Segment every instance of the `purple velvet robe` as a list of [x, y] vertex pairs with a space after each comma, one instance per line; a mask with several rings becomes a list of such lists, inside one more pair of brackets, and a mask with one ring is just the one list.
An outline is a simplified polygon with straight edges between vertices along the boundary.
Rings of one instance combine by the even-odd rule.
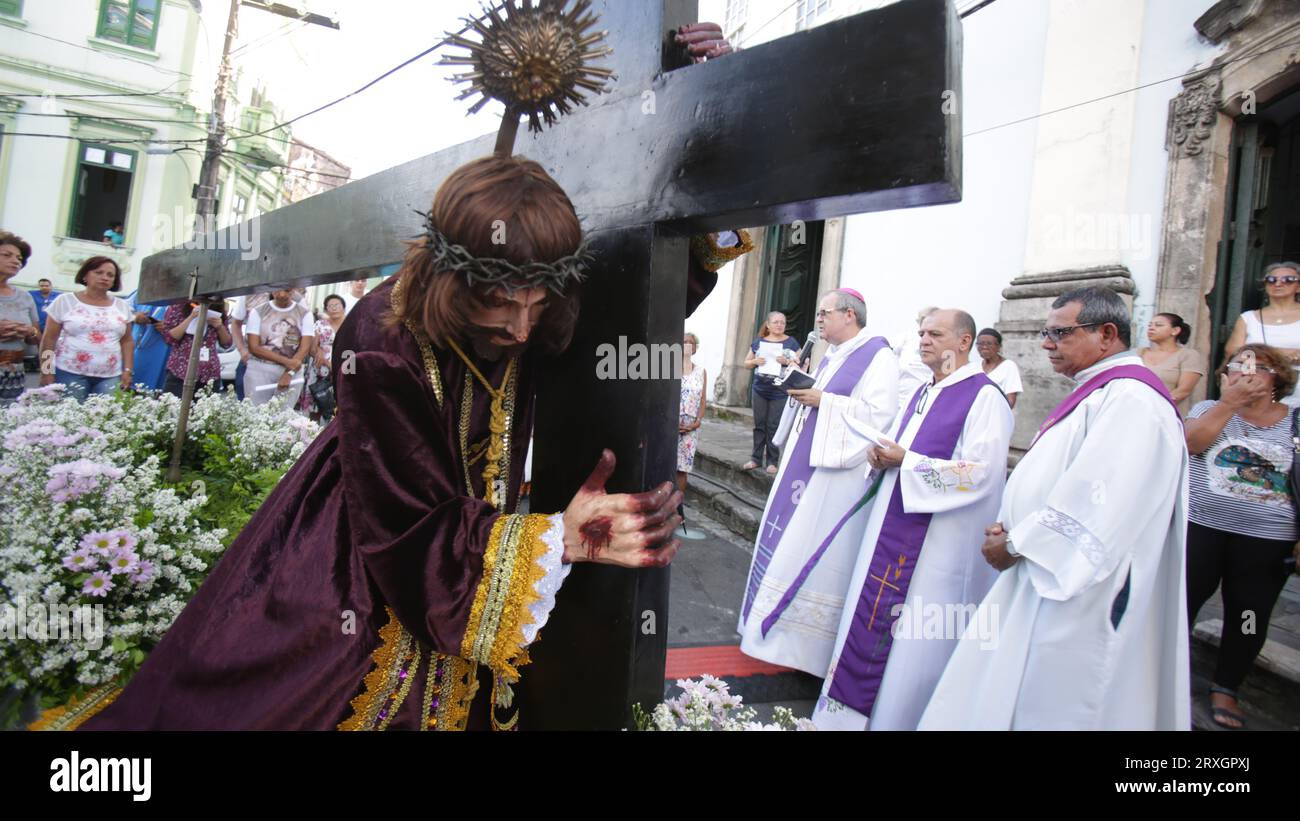
[[[412, 686], [387, 719], [392, 730], [426, 725], [431, 653], [460, 656], [493, 525], [501, 515], [483, 499], [482, 458], [468, 468], [475, 498], [466, 495], [459, 429], [467, 368], [453, 352], [434, 348], [443, 396], [439, 404], [417, 341], [408, 329], [388, 325], [393, 278], [360, 300], [341, 327], [333, 349], [339, 413], [280, 482], [116, 701], [81, 725], [85, 729], [334, 729], [355, 713], [351, 701], [362, 694], [391, 608], [424, 662], [403, 667], [400, 684]], [[508, 476], [509, 511], [517, 504], [533, 410], [532, 353], [520, 357]], [[468, 426], [469, 448], [487, 438], [491, 397], [476, 383]], [[486, 726], [491, 676], [486, 666], [478, 667], [480, 691], [468, 720], [470, 728]], [[475, 362], [493, 387], [501, 384], [507, 362]], [[343, 632], [348, 613], [355, 615], [355, 633]], [[339, 373], [355, 351], [354, 373]]]

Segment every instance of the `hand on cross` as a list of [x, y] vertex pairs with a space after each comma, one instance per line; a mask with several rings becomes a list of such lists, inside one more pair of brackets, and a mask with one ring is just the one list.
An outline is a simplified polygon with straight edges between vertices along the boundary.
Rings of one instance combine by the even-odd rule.
[[693, 62], [698, 63], [734, 52], [718, 24], [709, 22], [700, 22], [679, 27], [676, 42], [686, 46]]
[[668, 481], [653, 490], [635, 494], [607, 494], [604, 488], [615, 467], [615, 455], [606, 448], [588, 479], [575, 495], [563, 514], [564, 563], [589, 561], [626, 567], [662, 567], [670, 564], [681, 543], [675, 539], [660, 547], [654, 547], [666, 541], [683, 519], [674, 512], [682, 502], [683, 495]]

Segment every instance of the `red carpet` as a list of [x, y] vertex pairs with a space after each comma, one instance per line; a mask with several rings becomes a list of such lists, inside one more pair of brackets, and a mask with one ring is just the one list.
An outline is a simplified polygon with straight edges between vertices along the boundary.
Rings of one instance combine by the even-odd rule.
[[737, 645], [724, 645], [692, 648], [670, 648], [667, 653], [665, 680], [672, 681], [677, 679], [694, 678], [706, 673], [719, 677], [743, 677], [791, 672], [789, 668], [774, 665], [743, 655]]

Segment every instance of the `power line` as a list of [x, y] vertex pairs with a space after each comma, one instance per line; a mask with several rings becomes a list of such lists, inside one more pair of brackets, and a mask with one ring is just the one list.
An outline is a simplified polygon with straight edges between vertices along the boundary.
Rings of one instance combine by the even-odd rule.
[[84, 118], [105, 119], [120, 122], [140, 122], [189, 126], [201, 128], [206, 127], [201, 120], [184, 120], [160, 118], [136, 117], [125, 117], [108, 114], [66, 113], [20, 112], [24, 116], [63, 118]]
[[465, 33], [472, 26], [468, 23], [457, 32], [442, 39], [430, 47], [386, 71], [354, 91], [305, 113], [283, 122], [278, 123], [263, 131], [245, 135], [251, 137], [260, 136], [287, 126], [332, 107], [365, 91], [408, 65], [419, 60], [438, 49], [452, 42], [452, 38]]
[[259, 164], [267, 168], [283, 169], [305, 175], [315, 175], [351, 181], [352, 177], [348, 175], [340, 175], [327, 172], [304, 169], [282, 163], [268, 163], [264, 158], [242, 152], [224, 149], [223, 153], [253, 159]]
[[784, 15], [790, 10], [796, 6], [800, 0], [795, 0], [773, 16], [767, 20], [754, 31], [746, 35], [744, 39], [748, 41], [755, 37], [770, 24]]
[[[203, 120], [188, 120], [141, 117], [126, 117], [109, 114], [69, 113], [34, 112], [20, 112], [24, 116], [62, 118], [72, 119], [81, 118], [89, 118], [109, 120], [117, 122], [136, 122], [166, 124], [199, 128], [207, 128]], [[179, 143], [206, 140], [206, 138], [159, 138], [146, 141], [151, 142], [174, 142]], [[233, 137], [237, 139], [243, 139], [252, 135], [247, 129], [227, 125], [227, 129], [234, 132]], [[289, 145], [295, 141], [291, 138], [283, 138], [265, 135], [264, 139]]]
[[72, 93], [68, 94], [8, 93], [3, 96], [17, 98], [45, 98], [68, 99], [115, 97], [149, 97], [160, 96], [181, 82], [180, 77], [168, 86], [156, 91], [144, 92], [85, 93], [87, 94]]
[[964, 11], [959, 12], [959, 17], [963, 19], [992, 4], [996, 0], [975, 0], [970, 7], [969, 7]]
[[1132, 88], [1114, 92], [1066, 106], [964, 134], [964, 138], [975, 136], [1077, 108], [1090, 104], [1177, 80], [1183, 80], [1203, 73], [1208, 70], [1219, 68], [1242, 60], [1251, 59], [1270, 52], [1300, 45], [1300, 40], [1294, 40], [1274, 47], [1232, 58], [1202, 69], [1197, 69], [1186, 73], [1139, 85]]
[[117, 54], [55, 37], [26, 29], [19, 28], [17, 31], [105, 56], [113, 59], [126, 60], [135, 64], [147, 67], [159, 72], [173, 74], [188, 78], [192, 76], [186, 72], [164, 68], [130, 56]]
[[[291, 19], [282, 26], [234, 49], [231, 53], [231, 58], [243, 53], [250, 53], [286, 36], [296, 33], [311, 24], [306, 20], [295, 20]], [[293, 31], [288, 30], [295, 25], [299, 27]]]

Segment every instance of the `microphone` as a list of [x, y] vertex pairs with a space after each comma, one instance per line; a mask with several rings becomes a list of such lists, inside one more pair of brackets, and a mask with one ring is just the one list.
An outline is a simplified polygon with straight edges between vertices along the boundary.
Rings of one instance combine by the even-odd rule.
[[820, 335], [815, 327], [808, 335], [807, 339], [804, 345], [796, 359], [796, 364], [803, 361], [810, 356], [813, 347], [820, 338]]
[[792, 364], [787, 366], [777, 381], [779, 383], [784, 382], [791, 372], [797, 369], [798, 364], [804, 361], [811, 353], [813, 347], [820, 338], [818, 331], [815, 327], [808, 335], [804, 345]]

